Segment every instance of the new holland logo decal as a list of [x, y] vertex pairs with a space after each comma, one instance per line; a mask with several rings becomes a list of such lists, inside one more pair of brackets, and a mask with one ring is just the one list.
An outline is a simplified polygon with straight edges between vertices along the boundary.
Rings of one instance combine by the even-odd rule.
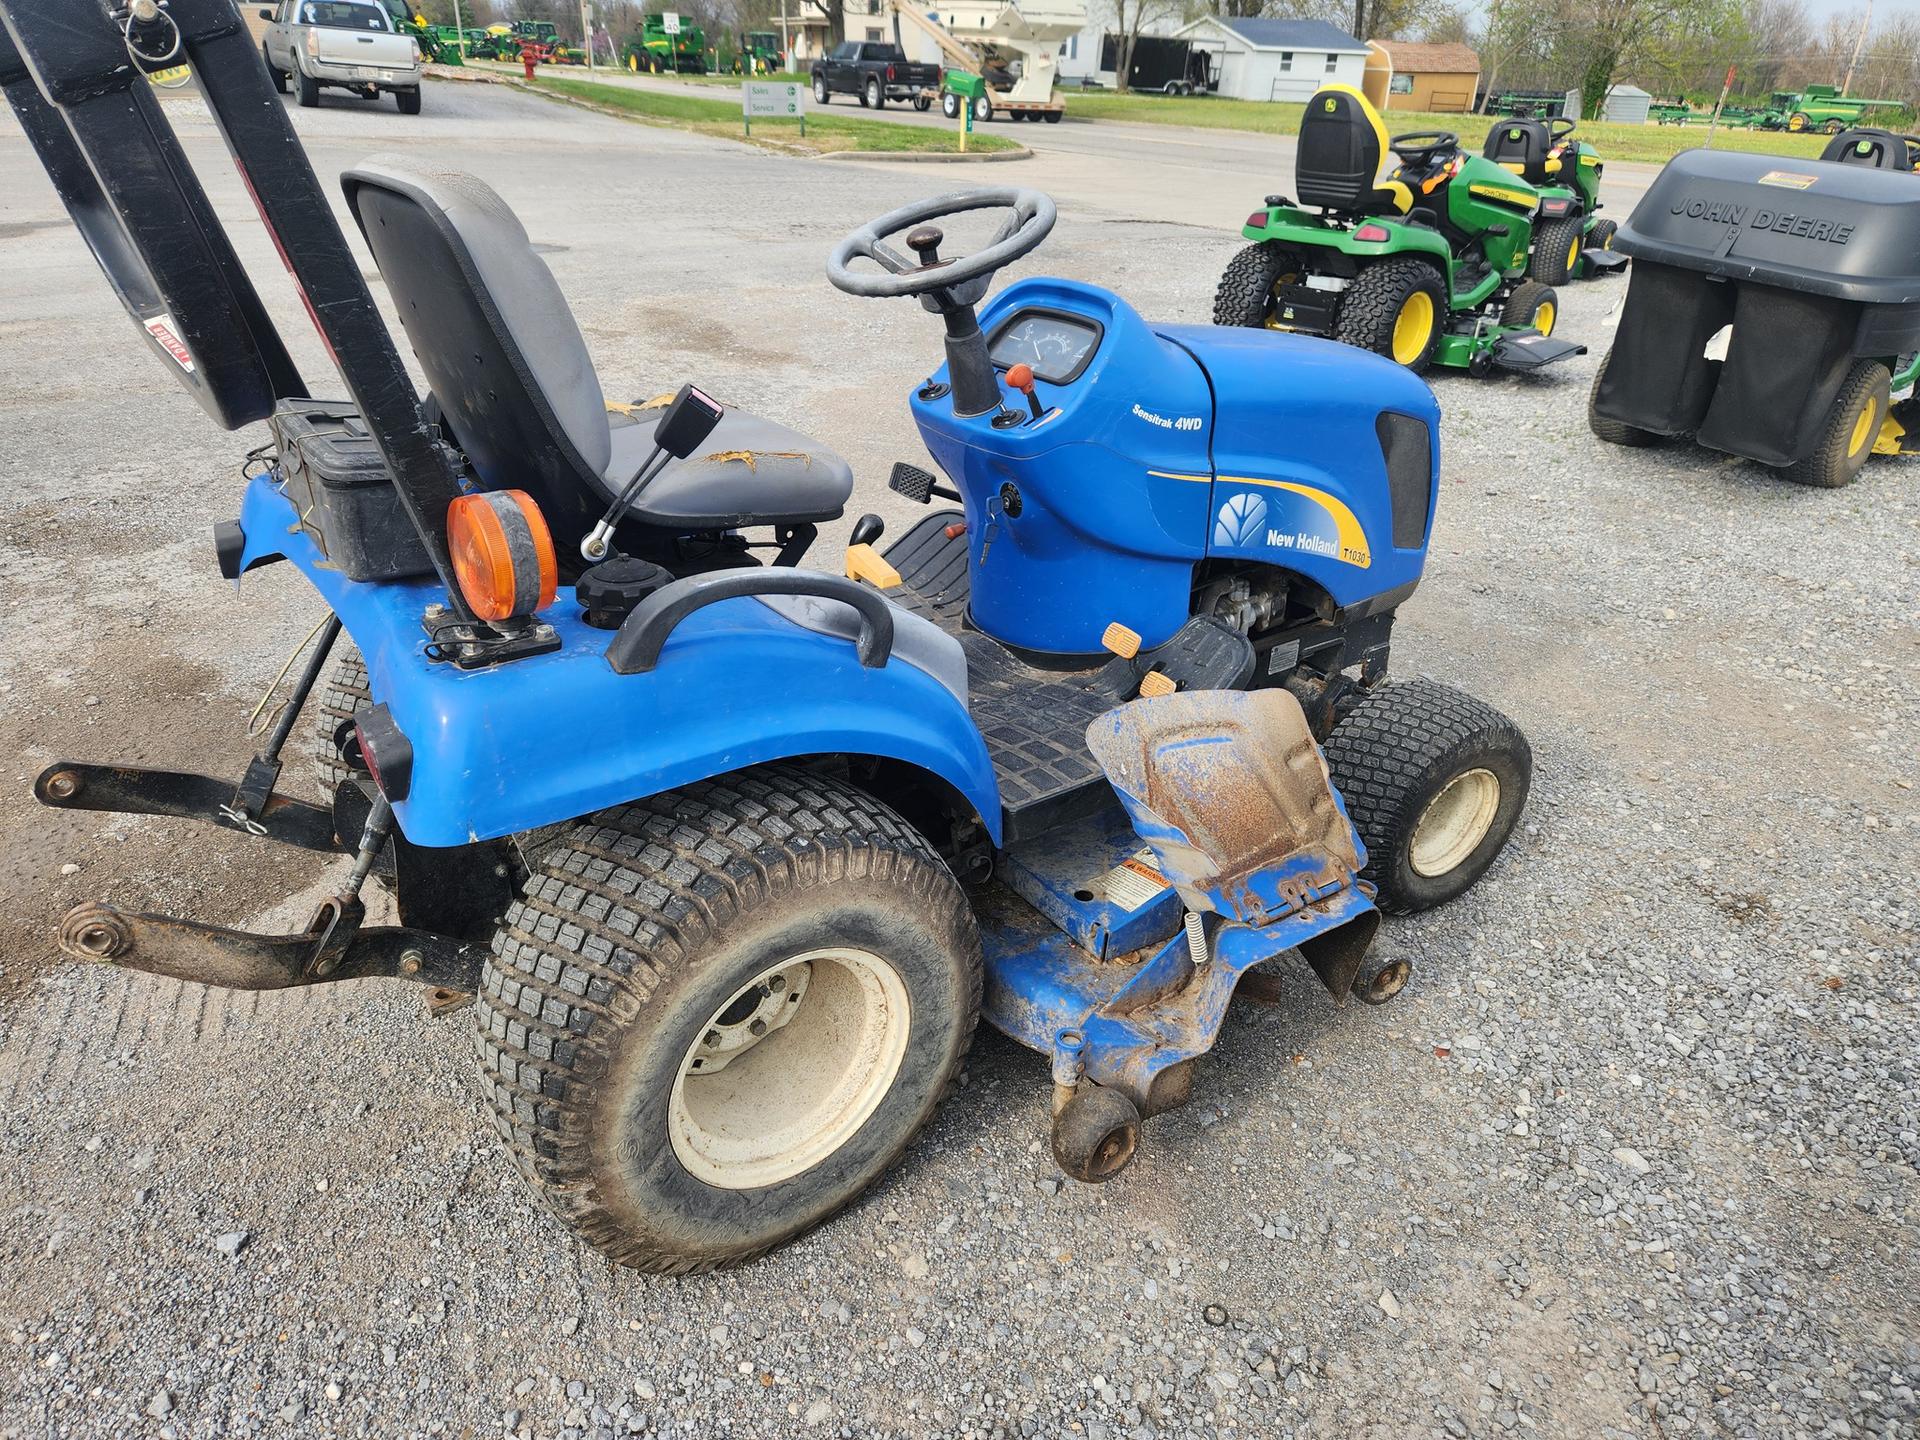
[[[1229, 496], [1216, 510], [1211, 547], [1218, 551], [1257, 552], [1290, 551], [1323, 557], [1365, 569], [1371, 566], [1371, 554], [1364, 529], [1348, 506], [1339, 498], [1324, 491], [1294, 482], [1249, 477], [1219, 476], [1219, 483], [1251, 485], [1282, 492], [1270, 497], [1257, 490], [1244, 490]], [[1300, 497], [1291, 503], [1285, 497]]]
[[1267, 507], [1265, 500], [1255, 492], [1244, 492], [1230, 498], [1219, 508], [1214, 525], [1213, 544], [1216, 548], [1237, 549], [1259, 543], [1266, 527]]

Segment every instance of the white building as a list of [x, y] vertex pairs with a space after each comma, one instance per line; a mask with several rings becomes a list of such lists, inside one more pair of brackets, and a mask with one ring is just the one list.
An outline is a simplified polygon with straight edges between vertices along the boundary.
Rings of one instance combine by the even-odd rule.
[[1602, 118], [1611, 123], [1644, 125], [1649, 122], [1652, 98], [1649, 92], [1630, 84], [1620, 83], [1610, 88], [1604, 100]]
[[1365, 44], [1326, 21], [1203, 16], [1173, 32], [1176, 37], [1203, 42], [1219, 51], [1219, 96], [1260, 101], [1305, 101], [1325, 83], [1344, 83], [1359, 89], [1369, 51]]

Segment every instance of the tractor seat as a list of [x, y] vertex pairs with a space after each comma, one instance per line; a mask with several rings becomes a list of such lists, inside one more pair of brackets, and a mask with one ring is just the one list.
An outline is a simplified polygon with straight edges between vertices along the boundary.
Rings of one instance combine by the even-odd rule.
[[1483, 148], [1483, 157], [1501, 165], [1532, 185], [1538, 186], [1553, 183], [1558, 177], [1562, 167], [1560, 158], [1555, 154], [1548, 125], [1540, 119], [1524, 118], [1502, 121], [1490, 130]]
[[1384, 123], [1364, 96], [1350, 85], [1327, 85], [1313, 95], [1302, 118], [1296, 148], [1296, 195], [1302, 204], [1350, 215], [1404, 215], [1413, 204], [1412, 190], [1398, 179], [1380, 179], [1380, 171], [1389, 149]]
[[[671, 395], [609, 410], [589, 352], [559, 287], [512, 211], [493, 189], [473, 176], [418, 169], [405, 158], [386, 154], [342, 175], [348, 203], [385, 280], [444, 421], [485, 487], [525, 489], [540, 506], [562, 554], [570, 554], [647, 457], [655, 422]], [[802, 433], [731, 406], [701, 449], [662, 468], [631, 512], [640, 523], [681, 532], [829, 521], [841, 514], [852, 489], [852, 470], [843, 458]]]
[[1841, 132], [1828, 142], [1820, 157], [1823, 161], [1909, 172], [1913, 167], [1907, 138], [1886, 130], [1872, 127], [1862, 127]]

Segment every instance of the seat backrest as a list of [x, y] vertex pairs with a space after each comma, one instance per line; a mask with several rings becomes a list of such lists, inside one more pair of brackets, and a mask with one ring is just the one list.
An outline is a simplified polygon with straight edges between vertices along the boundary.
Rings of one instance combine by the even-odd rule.
[[1840, 133], [1831, 139], [1819, 157], [1825, 161], [1902, 171], [1911, 170], [1906, 139], [1889, 131], [1871, 127], [1861, 127]]
[[611, 437], [603, 395], [588, 349], [557, 284], [510, 208], [491, 187], [469, 175], [426, 171], [397, 156], [383, 154], [343, 174], [347, 201], [369, 245], [447, 425], [486, 486], [523, 488], [534, 497], [563, 548], [577, 542], [606, 506], [601, 477], [611, 458]]
[[1489, 130], [1483, 149], [1483, 156], [1509, 169], [1532, 185], [1547, 181], [1546, 164], [1551, 142], [1547, 122], [1531, 118], [1501, 120]]
[[1327, 85], [1310, 97], [1301, 121], [1296, 150], [1296, 192], [1302, 204], [1331, 210], [1356, 211], [1370, 203], [1389, 143], [1383, 122], [1363, 95], [1351, 86]]

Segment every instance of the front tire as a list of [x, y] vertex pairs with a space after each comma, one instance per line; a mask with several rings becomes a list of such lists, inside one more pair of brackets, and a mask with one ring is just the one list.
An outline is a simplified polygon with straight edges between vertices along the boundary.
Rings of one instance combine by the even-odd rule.
[[284, 95], [289, 92], [289, 78], [288, 73], [275, 67], [263, 41], [262, 48], [262, 57], [277, 92]]
[[1583, 220], [1575, 218], [1542, 222], [1536, 234], [1533, 253], [1528, 270], [1530, 278], [1548, 285], [1565, 284], [1574, 278], [1582, 244]]
[[1823, 425], [1818, 444], [1808, 457], [1784, 468], [1781, 473], [1794, 483], [1823, 488], [1839, 488], [1850, 484], [1866, 465], [1889, 412], [1890, 380], [1888, 369], [1877, 361], [1856, 361], [1849, 371]]
[[691, 1273], [745, 1262], [815, 1226], [851, 1202], [895, 1163], [953, 1083], [973, 1036], [981, 994], [981, 944], [964, 892], [925, 840], [889, 807], [850, 785], [793, 767], [765, 767], [614, 808], [572, 826], [535, 860], [523, 897], [507, 912], [483, 973], [476, 1042], [498, 1129], [536, 1190], [564, 1224], [619, 1263], [654, 1272]]
[[961, 114], [959, 97], [951, 92], [944, 92], [941, 98], [941, 107], [943, 115], [950, 120], [957, 120]]
[[815, 101], [818, 105], [825, 106], [830, 104], [831, 98], [829, 88], [823, 76], [815, 75], [813, 85]]
[[1557, 320], [1558, 307], [1556, 290], [1540, 281], [1528, 280], [1516, 287], [1503, 306], [1500, 323], [1504, 327], [1519, 327], [1532, 326], [1543, 335], [1551, 335]]
[[1532, 752], [1522, 733], [1500, 712], [1449, 686], [1422, 680], [1385, 685], [1364, 697], [1335, 727], [1323, 747], [1329, 770], [1369, 854], [1361, 877], [1376, 884], [1378, 908], [1388, 913], [1414, 913], [1454, 900], [1484, 874], [1516, 828], [1530, 785]]
[[1335, 339], [1391, 358], [1416, 374], [1424, 373], [1431, 364], [1447, 308], [1446, 288], [1438, 271], [1431, 265], [1407, 257], [1379, 261], [1363, 267], [1342, 296], [1336, 318]]

